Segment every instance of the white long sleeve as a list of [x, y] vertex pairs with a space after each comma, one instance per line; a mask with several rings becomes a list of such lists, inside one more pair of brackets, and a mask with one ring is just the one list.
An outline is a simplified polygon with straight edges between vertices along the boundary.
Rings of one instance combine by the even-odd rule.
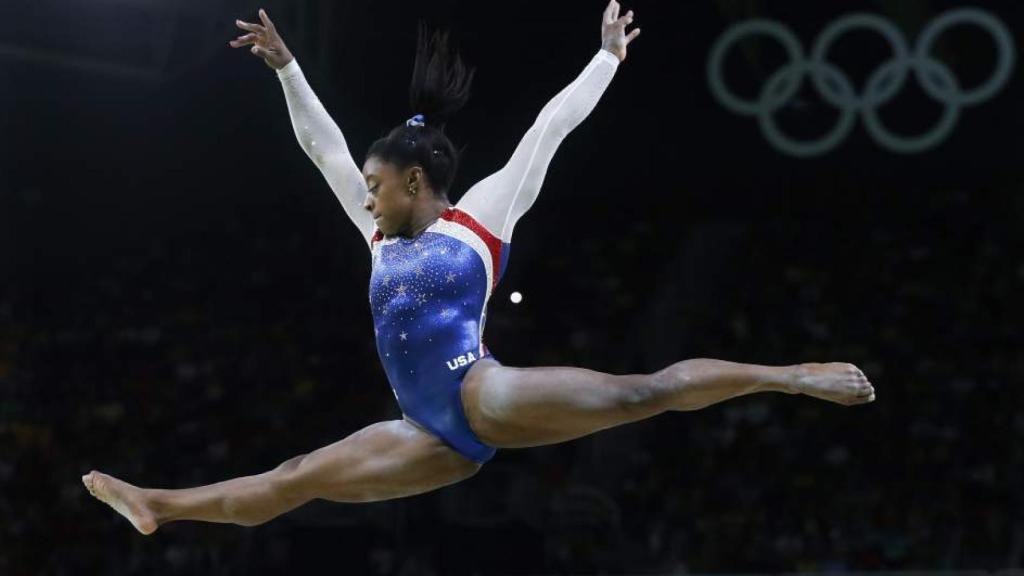
[[341, 130], [331, 118], [307, 82], [297, 62], [294, 58], [290, 63], [276, 72], [282, 84], [292, 124], [300, 146], [319, 169], [349, 217], [358, 228], [364, 240], [369, 244], [374, 228], [373, 216], [363, 208], [367, 187], [361, 171], [353, 159]]
[[610, 83], [619, 64], [618, 57], [601, 48], [578, 77], [546, 104], [533, 124], [519, 143], [508, 163], [500, 170], [477, 183], [467, 191], [457, 204], [458, 208], [468, 213], [504, 242], [509, 242], [516, 222], [533, 204], [538, 196], [548, 166], [562, 140], [589, 115]]

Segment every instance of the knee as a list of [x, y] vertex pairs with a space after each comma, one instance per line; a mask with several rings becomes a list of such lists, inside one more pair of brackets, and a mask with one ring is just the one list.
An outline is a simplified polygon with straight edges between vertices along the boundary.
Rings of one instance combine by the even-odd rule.
[[665, 401], [665, 396], [658, 385], [657, 380], [652, 374], [642, 376], [628, 376], [623, 378], [618, 387], [617, 402], [618, 408], [629, 416], [646, 417], [661, 412]]
[[303, 473], [301, 466], [308, 454], [302, 454], [284, 461], [271, 471], [271, 487], [277, 496], [287, 499], [297, 499], [308, 498], [304, 488]]
[[274, 472], [283, 473], [289, 473], [295, 471], [306, 457], [309, 454], [302, 454], [289, 459], [281, 463], [278, 467], [274, 469]]

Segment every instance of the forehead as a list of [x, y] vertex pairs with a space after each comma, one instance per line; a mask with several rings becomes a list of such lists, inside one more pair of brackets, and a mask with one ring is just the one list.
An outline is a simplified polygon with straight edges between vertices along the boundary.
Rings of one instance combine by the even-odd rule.
[[394, 166], [389, 163], [381, 161], [378, 157], [370, 157], [365, 162], [363, 166], [362, 172], [364, 179], [372, 176], [378, 178], [394, 175]]

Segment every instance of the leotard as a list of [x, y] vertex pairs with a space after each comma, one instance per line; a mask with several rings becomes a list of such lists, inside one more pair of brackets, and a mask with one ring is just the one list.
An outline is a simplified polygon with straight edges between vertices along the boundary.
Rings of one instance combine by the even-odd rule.
[[482, 341], [487, 302], [506, 267], [514, 223], [536, 202], [547, 167], [563, 139], [592, 111], [617, 70], [619, 59], [604, 49], [598, 51], [578, 76], [546, 104], [503, 168], [472, 186], [457, 203], [415, 238], [386, 237], [375, 228], [372, 216], [363, 206], [368, 187], [348, 148], [344, 136], [314, 94], [295, 59], [278, 71], [298, 144], [318, 168], [370, 248], [372, 267], [369, 296], [380, 360], [403, 413], [464, 456], [476, 462], [486, 462], [496, 451], [479, 440], [469, 427], [460, 397], [462, 379], [475, 361], [490, 354]]

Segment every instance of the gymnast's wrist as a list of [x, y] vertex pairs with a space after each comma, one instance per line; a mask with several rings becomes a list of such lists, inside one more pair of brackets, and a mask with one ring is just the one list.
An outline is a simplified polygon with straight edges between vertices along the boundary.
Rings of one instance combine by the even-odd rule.
[[616, 66], [622, 61], [608, 46], [602, 45], [602, 46], [597, 55], [610, 63]]
[[276, 70], [279, 79], [284, 80], [295, 76], [302, 72], [296, 59], [293, 57], [287, 64]]

